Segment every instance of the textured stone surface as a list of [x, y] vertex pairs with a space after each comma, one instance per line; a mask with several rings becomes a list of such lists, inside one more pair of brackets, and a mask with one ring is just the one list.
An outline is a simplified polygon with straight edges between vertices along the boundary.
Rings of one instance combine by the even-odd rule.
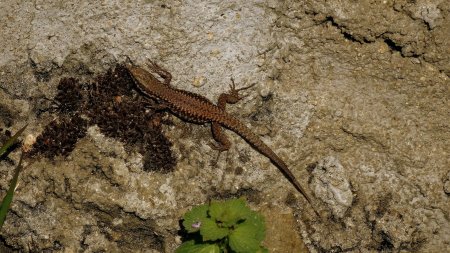
[[[244, 100], [228, 109], [254, 129], [286, 162], [308, 191], [321, 215], [320, 219], [275, 167], [236, 135], [230, 134], [234, 146], [216, 160], [217, 153], [208, 146], [211, 140], [208, 128], [185, 123], [177, 119], [163, 129], [174, 145], [173, 149], [178, 161], [175, 171], [167, 174], [142, 171], [142, 156], [125, 149], [120, 141], [106, 137], [95, 127], [89, 127], [87, 136], [78, 142], [72, 154], [52, 160], [38, 159], [22, 174], [14, 202], [1, 233], [5, 246], [23, 251], [83, 252], [116, 251], [172, 252], [177, 245], [178, 220], [190, 207], [215, 197], [246, 195], [253, 206], [272, 206], [263, 212], [267, 216], [278, 215], [283, 209], [283, 221], [267, 217], [268, 221], [283, 222], [283, 227], [298, 234], [288, 234], [293, 241], [302, 239], [311, 252], [375, 252], [379, 251], [440, 252], [450, 251], [450, 192], [449, 188], [450, 92], [450, 5], [444, 0], [396, 1], [169, 1], [88, 2], [84, 1], [39, 1], [32, 3], [9, 0], [0, 2], [0, 128], [16, 131], [26, 122], [31, 123], [25, 133], [36, 137], [55, 116], [51, 109], [59, 79], [69, 76], [88, 80], [119, 62], [130, 59], [141, 66], [149, 57], [173, 73], [173, 86], [196, 92], [214, 100], [227, 89], [232, 76], [240, 87], [257, 83]], [[344, 182], [343, 192], [354, 199], [333, 203], [316, 192], [319, 175], [313, 175], [317, 164], [325, 164], [326, 157], [334, 157], [341, 174], [329, 174], [326, 182]], [[0, 185], [4, 194], [11, 176], [12, 161], [0, 161]], [[267, 247], [283, 252], [278, 243]], [[19, 153], [13, 153], [10, 159], [17, 160]], [[300, 240], [291, 245], [303, 245]]]

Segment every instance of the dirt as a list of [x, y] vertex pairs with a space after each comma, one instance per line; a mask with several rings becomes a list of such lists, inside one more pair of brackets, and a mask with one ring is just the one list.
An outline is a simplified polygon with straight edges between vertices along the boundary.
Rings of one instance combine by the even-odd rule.
[[[40, 142], [40, 150], [27, 160], [29, 167], [22, 173], [12, 206], [1, 232], [0, 250], [26, 252], [171, 252], [180, 244], [179, 221], [187, 210], [210, 199], [246, 196], [252, 208], [265, 214], [269, 234], [265, 244], [272, 252], [323, 252], [450, 252], [450, 130], [450, 4], [444, 0], [392, 1], [190, 1], [133, 1], [117, 3], [57, 2], [47, 1], [35, 3], [9, 0], [0, 2], [0, 133], [9, 135], [29, 123], [23, 139]], [[138, 93], [118, 75], [107, 75], [107, 69], [130, 62], [143, 66], [149, 58], [173, 74], [172, 86], [195, 92], [216, 101], [219, 94], [228, 91], [231, 76], [240, 88], [257, 83], [237, 105], [231, 105], [226, 109], [244, 122], [283, 158], [312, 198], [319, 217], [276, 168], [235, 134], [228, 132], [233, 145], [229, 151], [219, 155], [208, 145], [213, 141], [208, 127], [188, 123], [171, 116], [152, 120]], [[0, 162], [0, 190], [5, 193], [20, 152], [15, 152]], [[161, 142], [143, 141], [155, 125], [159, 127]], [[97, 88], [98, 76], [106, 77], [107, 82], [123, 85]], [[89, 97], [106, 102], [87, 106], [84, 99]], [[58, 86], [65, 80], [73, 80], [74, 86]], [[145, 145], [161, 145], [151, 154]], [[57, 144], [59, 140], [71, 140], [66, 146]], [[80, 96], [62, 92], [75, 90]]]

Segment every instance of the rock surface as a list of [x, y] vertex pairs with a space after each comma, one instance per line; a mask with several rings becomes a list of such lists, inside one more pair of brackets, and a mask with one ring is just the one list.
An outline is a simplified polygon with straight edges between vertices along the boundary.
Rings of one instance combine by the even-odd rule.
[[[208, 146], [211, 141], [209, 128], [186, 123], [171, 117], [172, 124], [163, 124], [163, 131], [173, 144], [172, 151], [177, 161], [175, 169], [167, 173], [143, 170], [143, 155], [125, 146], [122, 141], [107, 136], [96, 126], [90, 126], [69, 155], [51, 158], [37, 157], [28, 169], [22, 173], [13, 204], [1, 232], [3, 248], [23, 252], [173, 252], [178, 244], [179, 219], [189, 208], [213, 198], [246, 196], [253, 207], [263, 211], [272, 233], [276, 233], [276, 223], [293, 242], [285, 247], [271, 240], [266, 243], [271, 252], [299, 252], [306, 246], [310, 252], [450, 252], [450, 108], [450, 4], [444, 0], [392, 1], [312, 1], [106, 1], [43, 1], [33, 2], [9, 0], [0, 2], [0, 127], [3, 134], [6, 129], [16, 132], [26, 121], [30, 124], [26, 132], [33, 141], [55, 117], [53, 109], [58, 84], [63, 77], [91, 80], [114, 65], [130, 60], [142, 66], [148, 58], [154, 60], [172, 73], [174, 86], [201, 94], [215, 101], [220, 93], [227, 90], [232, 76], [240, 88], [256, 82], [239, 104], [229, 106], [228, 111], [241, 119], [283, 158], [311, 196], [322, 217], [316, 217], [311, 208], [274, 166], [236, 135], [230, 133], [233, 148], [217, 158], [217, 153]], [[18, 153], [12, 153], [10, 159], [0, 161], [0, 183], [3, 195], [6, 191]], [[334, 190], [342, 194], [340, 200], [325, 197]], [[328, 173], [318, 173], [325, 168], [336, 168]]]

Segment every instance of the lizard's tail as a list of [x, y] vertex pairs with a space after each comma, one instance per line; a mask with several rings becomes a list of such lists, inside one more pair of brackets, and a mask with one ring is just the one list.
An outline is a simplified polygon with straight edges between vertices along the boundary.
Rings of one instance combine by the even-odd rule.
[[259, 152], [269, 158], [274, 165], [279, 168], [286, 178], [293, 184], [297, 191], [301, 193], [309, 203], [318, 217], [320, 216], [314, 207], [311, 200], [308, 196], [305, 191], [283, 160], [255, 134], [247, 127], [245, 126], [236, 119], [230, 115], [229, 121], [234, 121], [229, 124], [223, 124], [230, 126], [237, 126], [235, 127], [226, 127], [228, 128], [241, 136], [242, 138]]

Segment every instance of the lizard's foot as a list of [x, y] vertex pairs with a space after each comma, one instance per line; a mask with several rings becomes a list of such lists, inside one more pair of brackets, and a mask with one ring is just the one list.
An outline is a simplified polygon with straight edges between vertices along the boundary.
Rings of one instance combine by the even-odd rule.
[[246, 96], [240, 96], [238, 92], [252, 87], [257, 83], [254, 83], [248, 86], [242, 88], [236, 89], [236, 86], [233, 78], [231, 78], [230, 91], [227, 93], [222, 93], [219, 97], [217, 106], [224, 111], [226, 107], [226, 104], [234, 104], [236, 103], [245, 97]]
[[227, 95], [229, 96], [227, 100], [227, 103], [236, 103], [240, 100], [244, 98], [249, 95], [241, 96], [239, 94], [240, 91], [248, 89], [257, 84], [255, 83], [254, 83], [245, 87], [244, 87], [237, 89], [233, 78], [231, 76], [231, 84], [229, 84], [230, 88], [230, 90]]
[[229, 148], [230, 147], [225, 147], [227, 146], [220, 144], [222, 143], [214, 142], [210, 142], [208, 145], [214, 150], [218, 151], [220, 153], [228, 150]]
[[229, 149], [229, 147], [226, 147], [220, 143], [216, 142], [210, 142], [209, 145], [212, 149], [217, 151], [217, 155], [215, 160], [213, 161], [212, 161], [211, 165], [213, 166], [217, 165], [219, 159], [221, 154]]

